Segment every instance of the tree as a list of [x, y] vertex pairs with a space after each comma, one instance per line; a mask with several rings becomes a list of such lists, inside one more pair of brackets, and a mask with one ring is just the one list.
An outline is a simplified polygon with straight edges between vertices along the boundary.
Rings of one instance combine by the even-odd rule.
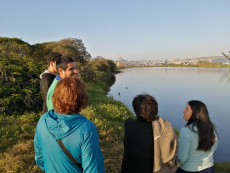
[[21, 39], [0, 38], [0, 87], [1, 85], [0, 92], [0, 112], [5, 112], [10, 114], [17, 111], [17, 113], [27, 110], [35, 111], [36, 110], [41, 109], [42, 102], [39, 85], [39, 75], [41, 72], [41, 68], [43, 67], [43, 63], [35, 63], [31, 57], [31, 53], [32, 49], [31, 49], [30, 45], [20, 40]]
[[85, 47], [82, 41], [82, 40], [74, 38], [65, 38], [67, 39], [63, 39], [58, 42], [56, 47], [52, 50], [59, 53], [63, 55], [68, 55], [72, 57], [78, 64], [78, 66], [84, 66], [86, 64], [87, 60], [91, 59], [91, 55], [87, 52]]
[[12, 38], [0, 37], [0, 55], [5, 56], [11, 57], [16, 57], [20, 58], [24, 56], [25, 55], [30, 55], [32, 51], [32, 50], [29, 44], [25, 42], [20, 39], [16, 38]]
[[40, 90], [40, 79], [39, 77], [42, 71], [47, 68], [47, 59], [46, 57], [50, 52], [55, 51], [63, 55], [68, 55], [72, 57], [75, 61], [79, 69], [82, 69], [81, 73], [83, 80], [89, 81], [93, 80], [94, 82], [100, 79], [100, 69], [109, 73], [114, 70], [113, 63], [105, 60], [95, 63], [96, 70], [99, 74], [96, 74], [91, 66], [87, 66], [87, 64], [91, 58], [90, 54], [86, 50], [83, 43], [80, 39], [71, 38], [63, 39], [57, 42], [48, 42], [34, 45], [30, 45], [22, 40], [17, 38], [12, 38], [0, 37], [0, 106], [0, 112], [4, 112], [10, 114], [17, 112], [18, 114], [26, 110], [35, 111], [42, 109], [42, 100]]
[[38, 61], [43, 61], [45, 64], [46, 62], [46, 56], [51, 52], [57, 52], [63, 55], [68, 55], [74, 59], [79, 68], [87, 64], [87, 60], [91, 59], [91, 55], [87, 52], [82, 40], [74, 38], [68, 38], [64, 39], [59, 40], [61, 41], [53, 42], [49, 42], [38, 44], [32, 45], [33, 53], [33, 55], [32, 55], [35, 61], [40, 62]]

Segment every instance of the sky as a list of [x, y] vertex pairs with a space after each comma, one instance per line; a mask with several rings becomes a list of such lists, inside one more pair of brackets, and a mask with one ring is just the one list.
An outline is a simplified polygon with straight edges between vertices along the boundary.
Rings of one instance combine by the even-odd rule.
[[102, 56], [108, 59], [116, 60], [119, 54], [124, 60], [152, 60], [175, 59], [184, 59], [214, 56], [221, 56], [221, 52], [228, 54], [230, 50], [230, 0], [0, 0], [0, 37], [15, 37], [20, 38], [32, 45], [38, 43], [57, 41], [66, 38], [76, 38], [82, 40], [87, 50], [93, 58], [97, 56]]

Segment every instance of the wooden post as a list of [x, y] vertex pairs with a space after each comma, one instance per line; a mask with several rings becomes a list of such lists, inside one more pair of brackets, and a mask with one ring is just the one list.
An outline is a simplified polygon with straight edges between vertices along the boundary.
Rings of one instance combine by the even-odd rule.
[[226, 58], [230, 60], [230, 58], [222, 52], [222, 53]]

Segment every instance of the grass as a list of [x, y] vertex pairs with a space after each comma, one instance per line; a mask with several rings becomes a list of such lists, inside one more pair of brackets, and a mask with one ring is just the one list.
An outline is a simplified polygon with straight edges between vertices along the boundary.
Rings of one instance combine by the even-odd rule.
[[[99, 137], [102, 153], [103, 151], [106, 172], [120, 172], [120, 167], [122, 159], [123, 149], [123, 143], [124, 121], [128, 118], [133, 116], [129, 109], [125, 105], [119, 101], [114, 100], [106, 97], [104, 90], [97, 86], [92, 84], [87, 84], [87, 90], [90, 98], [90, 102], [87, 108], [80, 112], [89, 119], [94, 122], [97, 127], [99, 133]], [[0, 172], [19, 172], [37, 173], [42, 172], [36, 165], [34, 160], [34, 156], [33, 139], [36, 125], [42, 113], [26, 113], [20, 116], [15, 116], [0, 115], [0, 129], [1, 127], [0, 136]]]
[[31, 172], [42, 172], [36, 165], [34, 159], [34, 153], [33, 140], [36, 124], [40, 117], [40, 114], [32, 113], [26, 113], [21, 116], [12, 116], [0, 115], [0, 125], [1, 129], [0, 134], [0, 172], [13, 173], [13, 172], [17, 173], [24, 172], [22, 173]]
[[218, 173], [230, 173], [230, 162], [226, 162], [220, 163], [220, 164], [215, 162], [214, 164], [215, 166], [215, 172]]
[[[90, 102], [87, 108], [80, 112], [89, 119], [94, 122], [98, 129], [101, 148], [104, 157], [105, 169], [106, 173], [117, 173], [121, 172], [121, 165], [123, 154], [123, 145], [124, 121], [130, 117], [134, 117], [128, 108], [122, 103], [111, 98], [107, 98], [104, 91], [99, 87], [95, 85], [91, 84], [87, 84], [87, 90], [90, 98]], [[0, 172], [5, 173], [40, 173], [42, 172], [39, 167], [37, 167], [34, 160], [34, 156], [33, 139], [36, 125], [42, 113], [24, 113], [24, 115], [18, 116], [12, 116], [0, 115]], [[230, 172], [230, 162], [226, 163], [221, 164], [215, 163], [215, 167], [216, 173], [225, 173]]]

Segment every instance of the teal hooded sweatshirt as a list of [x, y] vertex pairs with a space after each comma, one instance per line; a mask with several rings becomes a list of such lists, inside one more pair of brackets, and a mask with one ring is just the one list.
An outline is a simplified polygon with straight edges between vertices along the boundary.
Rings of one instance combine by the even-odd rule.
[[[37, 125], [34, 138], [35, 158], [36, 163], [41, 169], [43, 171], [47, 173], [104, 173], [104, 167], [103, 156], [99, 144], [99, 139], [97, 130], [95, 125], [85, 117], [80, 114], [75, 114], [69, 115], [63, 114], [59, 114], [53, 110], [51, 110], [42, 115]], [[83, 171], [69, 159], [63, 151], [58, 142], [60, 138], [66, 148], [77, 161], [82, 164]]]

